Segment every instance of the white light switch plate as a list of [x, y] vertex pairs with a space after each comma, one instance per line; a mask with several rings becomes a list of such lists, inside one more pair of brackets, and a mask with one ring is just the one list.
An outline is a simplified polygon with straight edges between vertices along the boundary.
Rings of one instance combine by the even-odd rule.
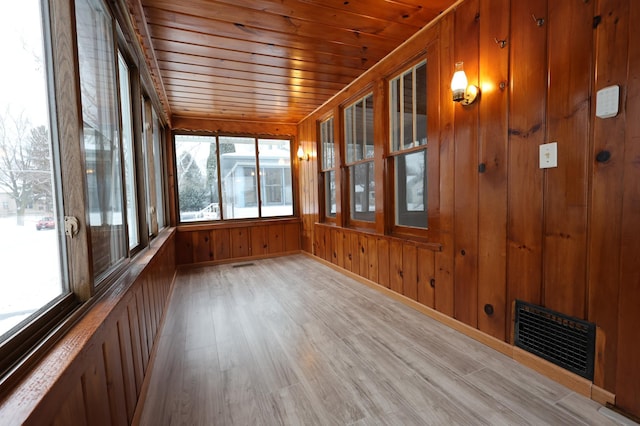
[[557, 142], [548, 143], [540, 145], [539, 156], [539, 167], [544, 169], [545, 168], [553, 168], [558, 166], [557, 161]]
[[596, 101], [596, 116], [600, 118], [609, 118], [614, 117], [618, 114], [619, 98], [619, 86], [615, 85], [598, 90], [597, 94]]

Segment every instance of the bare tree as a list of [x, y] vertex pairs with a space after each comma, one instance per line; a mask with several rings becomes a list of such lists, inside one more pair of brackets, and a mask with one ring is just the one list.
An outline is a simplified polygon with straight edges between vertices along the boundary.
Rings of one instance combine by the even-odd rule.
[[51, 167], [48, 131], [43, 125], [32, 129], [29, 119], [22, 113], [17, 116], [13, 116], [8, 109], [0, 116], [0, 188], [4, 189], [15, 202], [17, 209], [17, 225], [24, 225], [24, 217], [27, 208], [38, 200], [46, 203], [48, 209], [52, 210], [51, 175]]

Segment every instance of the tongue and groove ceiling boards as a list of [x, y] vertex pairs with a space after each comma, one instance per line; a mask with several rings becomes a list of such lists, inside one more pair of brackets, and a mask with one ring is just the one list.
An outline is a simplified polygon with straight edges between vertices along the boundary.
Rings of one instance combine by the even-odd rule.
[[228, 0], [128, 0], [158, 87], [171, 115], [179, 117], [297, 123], [453, 4], [453, 0]]

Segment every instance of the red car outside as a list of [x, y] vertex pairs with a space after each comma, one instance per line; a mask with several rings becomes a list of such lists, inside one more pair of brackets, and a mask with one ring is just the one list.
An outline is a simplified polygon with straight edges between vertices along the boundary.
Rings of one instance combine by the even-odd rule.
[[48, 229], [54, 229], [55, 227], [55, 221], [53, 217], [42, 217], [36, 224], [36, 228], [37, 230]]

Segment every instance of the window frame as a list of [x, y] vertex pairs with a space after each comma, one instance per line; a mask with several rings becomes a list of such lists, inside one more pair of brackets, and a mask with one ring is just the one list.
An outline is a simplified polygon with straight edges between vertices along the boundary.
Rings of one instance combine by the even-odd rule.
[[[407, 237], [427, 238], [435, 232], [430, 219], [434, 209], [438, 208], [437, 201], [432, 205], [434, 198], [431, 192], [438, 181], [437, 170], [431, 170], [432, 161], [429, 155], [429, 145], [432, 145], [431, 149], [437, 149], [436, 137], [433, 132], [435, 123], [430, 123], [431, 116], [436, 114], [429, 114], [434, 102], [438, 105], [439, 101], [436, 95], [429, 97], [430, 87], [429, 81], [430, 75], [435, 73], [429, 73], [429, 66], [434, 63], [437, 68], [437, 61], [432, 60], [434, 55], [426, 54], [415, 60], [400, 67], [386, 80], [386, 86], [388, 93], [387, 101], [388, 119], [388, 140], [386, 158], [385, 157], [387, 173], [385, 177], [388, 189], [386, 205], [390, 207], [387, 216], [387, 223], [390, 234]], [[424, 174], [424, 210], [419, 213], [425, 216], [425, 227], [400, 224], [398, 219], [399, 215], [411, 218], [419, 215], [409, 211], [399, 212], [399, 201], [406, 201], [406, 195], [400, 200], [396, 185], [398, 179], [397, 174], [400, 170], [399, 164], [400, 158], [415, 154], [424, 151], [424, 164], [425, 169]], [[403, 89], [403, 79], [408, 73], [412, 74], [412, 142], [405, 149], [404, 144], [405, 140], [404, 133], [405, 127], [403, 112], [398, 112], [400, 119], [397, 124], [399, 132], [398, 139], [399, 143], [397, 149], [394, 149], [394, 101], [392, 84], [397, 80], [401, 81], [397, 94], [404, 96]], [[414, 144], [418, 133], [417, 128], [418, 122], [417, 118], [416, 79], [416, 71], [424, 65], [426, 75], [424, 81], [426, 90], [424, 102], [426, 113], [424, 135], [426, 139], [424, 144]], [[402, 96], [397, 102], [402, 105]], [[436, 191], [436, 195], [440, 192]]]
[[[320, 182], [319, 200], [321, 221], [335, 224], [339, 222], [339, 216], [341, 212], [340, 199], [340, 174], [339, 172], [340, 150], [335, 146], [338, 145], [336, 135], [336, 120], [334, 114], [332, 113], [317, 121], [317, 130], [319, 149], [319, 166]], [[329, 210], [331, 202], [331, 192], [326, 189], [331, 180], [331, 176], [333, 176], [335, 195], [336, 212], [332, 214]], [[325, 135], [330, 137], [330, 139], [324, 140]], [[323, 129], [326, 123], [327, 129]], [[329, 150], [329, 145], [333, 146]]]
[[[292, 136], [280, 135], [242, 134], [232, 134], [213, 132], [185, 131], [175, 131], [171, 133], [173, 156], [173, 171], [175, 177], [174, 194], [176, 213], [176, 221], [179, 226], [187, 226], [210, 225], [247, 221], [261, 221], [294, 219], [298, 213], [298, 197], [296, 189], [297, 178], [294, 174], [294, 154], [295, 140]], [[216, 157], [217, 165], [216, 169], [219, 203], [219, 219], [195, 220], [181, 220], [179, 185], [178, 178], [178, 155], [176, 147], [176, 137], [181, 135], [210, 137], [214, 139], [216, 146]], [[255, 156], [255, 181], [257, 217], [225, 218], [224, 210], [222, 206], [224, 194], [221, 160], [220, 137], [253, 139]], [[289, 167], [291, 179], [291, 196], [292, 206], [290, 215], [283, 215], [265, 216], [262, 209], [268, 205], [263, 203], [263, 181], [260, 175], [261, 171], [259, 147], [261, 141], [266, 140], [289, 141]], [[283, 199], [287, 200], [284, 191], [287, 185], [283, 185]]]
[[[352, 192], [354, 183], [352, 179], [356, 168], [364, 165], [371, 166], [372, 179], [375, 186], [375, 113], [376, 115], [374, 90], [370, 89], [358, 96], [354, 101], [345, 104], [342, 110], [343, 123], [342, 128], [342, 139], [344, 147], [344, 168], [345, 194], [343, 198], [345, 206], [349, 206], [346, 219], [349, 226], [360, 228], [376, 229], [376, 202], [373, 203], [373, 211], [365, 212], [355, 212], [355, 201]], [[360, 124], [355, 118], [351, 123], [347, 115], [350, 108], [355, 108], [357, 104], [362, 104], [362, 116]], [[367, 119], [367, 100], [371, 101], [371, 113], [372, 119], [369, 127]], [[358, 124], [362, 125], [362, 144], [357, 143]], [[355, 143], [349, 144], [348, 127], [350, 123], [352, 127], [350, 129]], [[366, 153], [368, 145], [374, 149], [369, 157]], [[367, 128], [371, 127], [371, 134], [369, 140]], [[349, 156], [350, 146], [353, 145], [353, 153]], [[353, 109], [354, 116], [358, 109]], [[358, 153], [358, 149], [362, 149], [362, 153]]]

